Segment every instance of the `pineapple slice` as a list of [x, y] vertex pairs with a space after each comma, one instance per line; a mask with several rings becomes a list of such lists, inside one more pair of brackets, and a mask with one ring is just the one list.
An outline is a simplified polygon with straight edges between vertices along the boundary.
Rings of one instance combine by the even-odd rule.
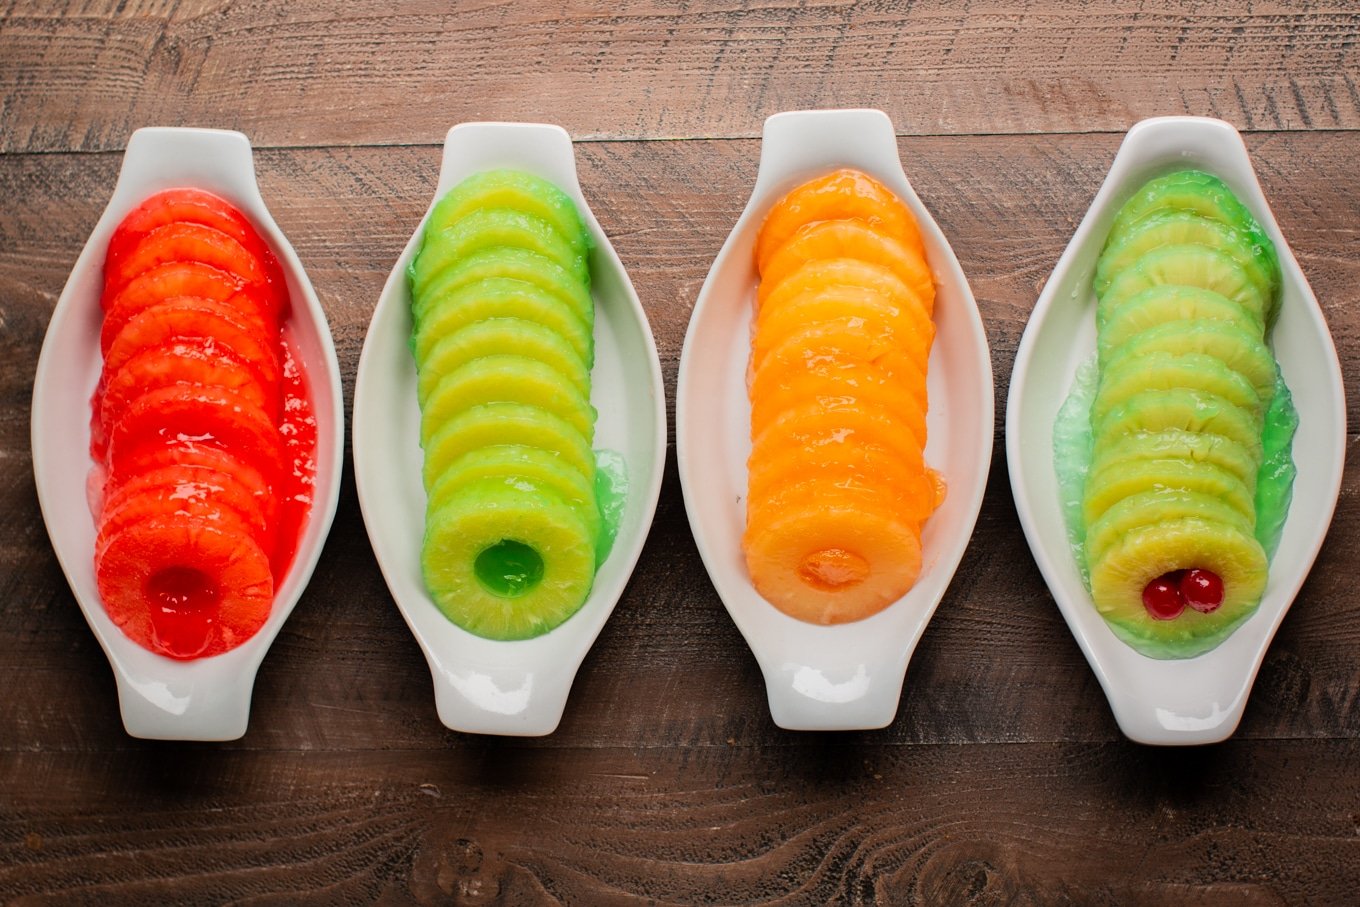
[[430, 357], [436, 344], [457, 330], [480, 321], [496, 318], [518, 318], [539, 323], [561, 335], [587, 367], [593, 366], [593, 333], [589, 322], [581, 318], [575, 310], [556, 296], [531, 283], [507, 278], [492, 278], [462, 287], [444, 296], [425, 302], [425, 315], [416, 323], [413, 338], [413, 353], [418, 366]]
[[1089, 527], [1120, 500], [1135, 494], [1160, 489], [1173, 489], [1196, 492], [1217, 497], [1254, 524], [1255, 516], [1254, 491], [1235, 475], [1208, 462], [1196, 462], [1188, 459], [1166, 458], [1158, 459], [1117, 461], [1107, 464], [1095, 462], [1087, 480], [1083, 510], [1085, 524]]
[[508, 444], [538, 447], [556, 455], [588, 481], [595, 482], [595, 459], [589, 443], [581, 433], [561, 418], [539, 407], [513, 402], [494, 402], [473, 407], [454, 416], [437, 429], [426, 444], [423, 477], [428, 492], [456, 459], [470, 451], [488, 446]]
[[441, 378], [473, 361], [495, 355], [508, 355], [532, 359], [547, 364], [564, 379], [575, 392], [588, 399], [590, 392], [590, 374], [586, 365], [562, 336], [539, 323], [520, 318], [502, 317], [482, 320], [455, 331], [435, 343], [425, 360], [419, 364], [418, 397], [422, 405]]
[[[1188, 658], [1213, 648], [1255, 611], [1266, 586], [1268, 564], [1264, 550], [1252, 535], [1231, 524], [1203, 518], [1159, 519], [1130, 531], [1090, 565], [1092, 596], [1096, 607], [1117, 635], [1143, 654], [1156, 658]], [[1170, 572], [1193, 568], [1209, 570], [1223, 580], [1224, 598], [1220, 607], [1206, 614], [1189, 608], [1175, 620], [1159, 621], [1149, 615], [1143, 603], [1143, 590], [1153, 580]]]
[[853, 220], [828, 220], [804, 225], [784, 244], [776, 249], [760, 267], [761, 281], [778, 285], [812, 259], [852, 258], [886, 267], [894, 273], [932, 313], [935, 293], [933, 276], [923, 254], [903, 242], [900, 238], [879, 230], [864, 222]]
[[1265, 325], [1273, 308], [1271, 298], [1263, 293], [1240, 263], [1227, 253], [1215, 248], [1192, 244], [1164, 246], [1154, 249], [1114, 276], [1100, 298], [1101, 320], [1121, 303], [1154, 286], [1174, 285], [1198, 287], [1216, 292], [1240, 304]]
[[1109, 412], [1135, 395], [1146, 391], [1183, 389], [1202, 391], [1220, 398], [1249, 412], [1258, 413], [1262, 410], [1257, 390], [1242, 374], [1226, 367], [1220, 359], [1203, 353], [1174, 354], [1159, 350], [1143, 355], [1120, 355], [1102, 371], [1097, 395], [1092, 405], [1091, 414], [1092, 423], [1102, 421]]
[[472, 211], [446, 227], [429, 227], [424, 231], [421, 249], [413, 260], [408, 273], [414, 295], [420, 295], [427, 289], [432, 278], [457, 262], [489, 249], [506, 246], [530, 250], [551, 259], [581, 284], [589, 285], [588, 259], [578, 244], [574, 244], [548, 222], [538, 217], [510, 209], [500, 208]]
[[537, 407], [562, 419], [586, 439], [593, 437], [596, 412], [587, 399], [574, 389], [565, 378], [545, 363], [527, 357], [508, 355], [493, 355], [469, 362], [442, 378], [422, 404], [422, 444], [428, 444], [435, 432], [453, 417], [476, 406], [498, 402], [515, 402]]
[[1233, 323], [1254, 338], [1263, 338], [1263, 327], [1258, 318], [1238, 304], [1215, 292], [1196, 287], [1180, 286], [1155, 286], [1142, 291], [1108, 312], [1100, 326], [1098, 337], [1099, 360], [1103, 363], [1130, 338], [1149, 329], [1168, 323], [1177, 323], [1183, 327], [1191, 322], [1220, 321]]
[[428, 513], [421, 562], [425, 583], [436, 605], [454, 623], [473, 634], [496, 640], [526, 639], [543, 634], [562, 623], [585, 603], [595, 575], [595, 537], [582, 522], [577, 511], [549, 490], [521, 477], [514, 483], [488, 479], [459, 488]]
[[1227, 254], [1242, 267], [1262, 298], [1272, 300], [1278, 294], [1280, 281], [1278, 263], [1272, 250], [1251, 241], [1247, 234], [1193, 212], [1173, 211], [1159, 212], [1140, 221], [1118, 234], [1113, 233], [1097, 263], [1094, 285], [1097, 295], [1103, 295], [1113, 276], [1134, 264], [1144, 254], [1160, 247], [1176, 245], [1198, 245], [1216, 249]]
[[859, 221], [895, 238], [917, 254], [924, 256], [924, 248], [919, 229], [911, 212], [892, 192], [868, 175], [856, 170], [842, 169], [802, 184], [783, 197], [771, 210], [761, 228], [756, 245], [756, 258], [763, 276], [772, 257], [804, 226], [818, 222]]
[[813, 623], [832, 624], [861, 619], [878, 612], [901, 597], [913, 585], [921, 569], [920, 525], [886, 504], [878, 490], [811, 483], [781, 496], [781, 506], [750, 512], [743, 543], [752, 584], [765, 599], [790, 616]]

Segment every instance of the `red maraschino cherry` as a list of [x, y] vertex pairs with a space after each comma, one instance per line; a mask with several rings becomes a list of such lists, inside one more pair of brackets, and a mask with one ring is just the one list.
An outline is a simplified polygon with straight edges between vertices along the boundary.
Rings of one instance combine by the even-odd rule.
[[1171, 620], [1181, 615], [1185, 609], [1186, 603], [1181, 593], [1178, 573], [1167, 573], [1149, 582], [1143, 590], [1142, 597], [1145, 608], [1155, 620]]
[[1216, 610], [1222, 605], [1224, 598], [1224, 585], [1222, 579], [1212, 571], [1197, 568], [1186, 571], [1179, 584], [1179, 593], [1186, 604], [1200, 613], [1210, 613]]

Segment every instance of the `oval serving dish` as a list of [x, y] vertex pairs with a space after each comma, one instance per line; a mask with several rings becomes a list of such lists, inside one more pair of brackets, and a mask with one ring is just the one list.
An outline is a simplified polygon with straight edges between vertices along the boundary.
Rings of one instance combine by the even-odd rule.
[[[253, 686], [260, 663], [308, 583], [329, 530], [337, 505], [343, 449], [343, 404], [339, 369], [326, 318], [301, 262], [271, 216], [257, 187], [250, 141], [239, 132], [185, 128], [143, 128], [130, 137], [115, 190], [76, 263], [54, 310], [38, 363], [32, 407], [32, 451], [38, 497], [51, 540], [76, 599], [114, 670], [124, 726], [132, 737], [185, 740], [231, 740], [246, 732]], [[274, 252], [285, 275], [292, 304], [287, 328], [307, 375], [317, 426], [316, 485], [311, 509], [289, 571], [276, 590], [273, 606], [266, 624], [245, 643], [221, 655], [184, 662], [147, 651], [123, 634], [107, 615], [98, 594], [94, 569], [95, 526], [86, 497], [86, 479], [91, 467], [90, 446], [91, 399], [101, 371], [100, 339], [102, 271], [108, 240], [119, 222], [144, 199], [160, 190], [189, 186], [218, 194], [242, 211]]]
[[495, 641], [471, 634], [448, 620], [432, 601], [421, 578], [420, 555], [427, 499], [423, 488], [417, 375], [409, 344], [413, 326], [406, 269], [417, 250], [429, 209], [395, 264], [378, 301], [360, 359], [353, 412], [353, 453], [358, 493], [369, 537], [392, 596], [426, 657], [432, 674], [438, 717], [448, 728], [466, 732], [526, 736], [548, 735], [558, 726], [576, 672], [618, 601], [638, 559], [656, 510], [666, 450], [665, 400], [658, 355], [646, 315], [619, 258], [581, 194], [570, 137], [558, 126], [514, 123], [466, 123], [448, 132], [433, 202], [470, 174], [494, 168], [522, 169], [553, 182], [574, 200], [593, 238], [590, 266], [596, 311], [592, 403], [598, 411], [594, 447], [619, 453], [625, 463], [628, 491], [614, 547], [597, 572], [589, 598], [577, 613], [547, 634], [521, 641]]
[[[976, 522], [990, 464], [993, 435], [993, 389], [988, 344], [972, 293], [947, 240], [912, 188], [899, 161], [895, 132], [888, 117], [876, 109], [784, 112], [766, 119], [760, 165], [751, 198], [717, 257], [698, 296], [681, 356], [676, 407], [677, 456], [689, 519], [701, 555], [719, 596], [752, 650], [763, 672], [773, 721], [781, 727], [798, 730], [872, 729], [888, 725], [895, 717], [909, 657], [953, 576]], [[926, 461], [944, 473], [949, 495], [923, 527], [923, 569], [915, 585], [903, 598], [865, 620], [831, 626], [809, 624], [786, 615], [764, 600], [750, 583], [742, 550], [750, 434], [750, 410], [746, 378], [757, 276], [752, 256], [756, 235], [770, 207], [797, 184], [840, 167], [859, 168], [888, 187], [909, 207], [919, 224], [938, 289], [934, 315], [937, 331], [928, 369], [929, 410]]]
[[[1200, 744], [1221, 741], [1234, 733], [1267, 647], [1308, 573], [1325, 536], [1340, 488], [1346, 434], [1344, 390], [1334, 346], [1319, 305], [1268, 207], [1240, 135], [1226, 122], [1194, 116], [1144, 119], [1129, 131], [1103, 184], [1041, 294], [1019, 345], [1010, 389], [1006, 427], [1010, 480], [1019, 517], [1033, 554], [1064, 617], [1103, 688], [1122, 732], [1136, 742], [1151, 744]], [[1173, 170], [1202, 169], [1222, 179], [1254, 215], [1276, 246], [1282, 271], [1282, 302], [1270, 341], [1298, 411], [1299, 425], [1292, 448], [1299, 468], [1290, 509], [1259, 609], [1218, 647], [1191, 659], [1161, 660], [1145, 657], [1117, 638], [1097, 612], [1079, 574], [1062, 515], [1053, 457], [1053, 424], [1079, 366], [1095, 352], [1095, 297], [1091, 286], [1095, 263], [1119, 207], [1146, 181]]]

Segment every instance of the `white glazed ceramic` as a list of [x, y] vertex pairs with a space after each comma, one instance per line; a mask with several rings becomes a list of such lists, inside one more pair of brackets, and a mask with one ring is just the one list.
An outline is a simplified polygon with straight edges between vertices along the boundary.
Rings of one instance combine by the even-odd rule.
[[[988, 346], [974, 298], [947, 240], [908, 182], [900, 164], [894, 128], [886, 115], [874, 109], [783, 112], [766, 120], [758, 174], [751, 198], [715, 261], [699, 294], [683, 349], [677, 387], [676, 431], [678, 466], [690, 522], [701, 555], [715, 587], [762, 669], [773, 720], [781, 727], [798, 730], [870, 729], [886, 726], [895, 717], [909, 657], [949, 583], [971, 535], [978, 514], [990, 464], [993, 434], [993, 389]], [[937, 333], [928, 368], [928, 443], [925, 460], [946, 475], [948, 499], [924, 526], [922, 576], [905, 597], [869, 619], [830, 627], [806, 623], [787, 616], [765, 601], [751, 585], [741, 549], [750, 444], [746, 374], [756, 285], [753, 250], [757, 232], [772, 204], [798, 184], [839, 167], [854, 167], [878, 179], [904, 201], [918, 220], [938, 289], [935, 311]]]
[[[1151, 744], [1201, 744], [1224, 740], [1235, 730], [1268, 645], [1310, 569], [1325, 536], [1339, 494], [1346, 436], [1344, 392], [1336, 353], [1321, 310], [1268, 207], [1239, 134], [1226, 122], [1192, 116], [1144, 120], [1129, 130], [1104, 183], [1041, 294], [1019, 346], [1010, 388], [1006, 428], [1010, 478], [1017, 509], [1032, 551], [1060, 609], [1102, 685], [1122, 731], [1133, 741]], [[1220, 646], [1193, 659], [1167, 660], [1148, 659], [1118, 639], [1095, 610], [1068, 545], [1053, 462], [1052, 424], [1080, 365], [1095, 349], [1095, 298], [1091, 286], [1095, 263], [1118, 208], [1147, 180], [1183, 167], [1202, 169], [1223, 179], [1268, 232], [1277, 249], [1284, 279], [1281, 312], [1272, 334], [1273, 347], [1301, 419], [1292, 450], [1299, 468], [1291, 507], [1259, 610]]]
[[516, 168], [544, 177], [572, 196], [596, 244], [590, 262], [596, 311], [592, 403], [598, 411], [594, 448], [621, 453], [630, 483], [615, 545], [598, 572], [590, 596], [579, 612], [547, 634], [526, 641], [492, 641], [466, 632], [445, 618], [427, 594], [419, 565], [426, 501], [421, 479], [420, 417], [416, 389], [417, 375], [408, 344], [412, 329], [406, 268], [417, 250], [425, 217], [399, 257], [379, 298], [360, 360], [353, 412], [353, 454], [358, 492], [368, 533], [392, 595], [430, 664], [439, 719], [449, 728], [466, 732], [527, 736], [548, 735], [558, 726], [576, 671], [620, 598], [639, 556], [655, 511], [666, 453], [665, 399], [658, 356], [647, 318], [619, 258], [581, 194], [571, 140], [565, 131], [551, 124], [469, 123], [453, 127], [447, 135], [434, 201], [470, 174], [493, 168]]
[[[81, 253], [54, 310], [38, 364], [32, 406], [32, 453], [38, 496], [51, 540], [79, 605], [113, 667], [124, 725], [131, 736], [154, 739], [229, 740], [246, 732], [252, 690], [258, 667], [310, 578], [333, 519], [338, 496], [343, 445], [343, 401], [338, 365], [325, 316], [299, 259], [269, 213], [257, 187], [250, 143], [242, 133], [207, 129], [144, 128], [131, 136], [114, 193]], [[313, 508], [288, 575], [278, 588], [270, 618], [256, 635], [238, 648], [214, 657], [179, 662], [153, 653], [130, 641], [107, 616], [98, 595], [93, 566], [95, 529], [86, 496], [86, 478], [90, 470], [90, 401], [102, 367], [99, 343], [103, 259], [109, 238], [120, 220], [150, 194], [177, 186], [204, 189], [227, 199], [247, 216], [276, 255], [286, 277], [292, 303], [291, 332], [308, 376], [318, 425], [317, 475]]]

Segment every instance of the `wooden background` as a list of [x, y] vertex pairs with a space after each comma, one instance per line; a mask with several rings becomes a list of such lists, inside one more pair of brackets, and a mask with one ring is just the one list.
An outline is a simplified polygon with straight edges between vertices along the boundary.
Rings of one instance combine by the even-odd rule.
[[[779, 904], [1354, 904], [1360, 901], [1360, 503], [1352, 467], [1325, 548], [1268, 655], [1238, 734], [1225, 744], [1177, 751], [1127, 743], [1033, 564], [1010, 499], [1000, 427], [1015, 348], [1036, 296], [1105, 174], [1124, 130], [1145, 115], [1216, 114], [1243, 129], [1267, 196], [1329, 318], [1352, 401], [1359, 399], [1360, 12], [1349, 2], [848, 2], [516, 3], [55, 1], [0, 3], [0, 708], [0, 899], [14, 903]], [[655, 331], [670, 399], [687, 319], [707, 269], [750, 191], [765, 115], [808, 106], [877, 106], [893, 117], [905, 167], [969, 274], [987, 327], [997, 382], [997, 453], [973, 544], [912, 662], [898, 719], [882, 732], [799, 735], [771, 725], [758, 669], [708, 582], [689, 532], [672, 456], [651, 536], [629, 588], [579, 675], [560, 730], [536, 741], [463, 736], [438, 724], [425, 664], [390, 599], [368, 544], [348, 468], [336, 522], [313, 582], [260, 671], [249, 733], [234, 744], [187, 745], [134, 741], [121, 730], [111, 674], [61, 575], [38, 512], [29, 455], [29, 397], [43, 333], [69, 269], [109, 196], [129, 133], [143, 124], [240, 128], [253, 139], [265, 199], [305, 263], [331, 320], [349, 400], [361, 342], [381, 284], [432, 193], [443, 132], [464, 119], [557, 121], [575, 137], [583, 189], [633, 277]]]

